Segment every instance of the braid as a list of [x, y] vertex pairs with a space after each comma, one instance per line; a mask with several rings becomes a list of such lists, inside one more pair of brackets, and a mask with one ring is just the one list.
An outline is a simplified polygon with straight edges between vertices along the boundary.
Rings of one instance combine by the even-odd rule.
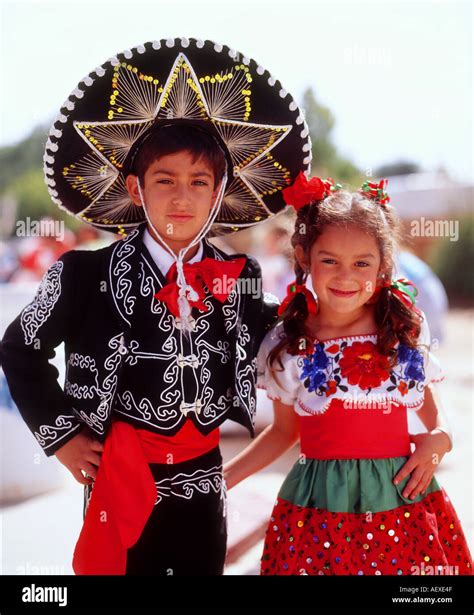
[[[307, 327], [306, 322], [309, 312], [306, 298], [303, 293], [297, 293], [289, 303], [283, 315], [282, 319], [285, 336], [272, 350], [269, 354], [268, 363], [271, 367], [277, 358], [281, 369], [283, 367], [280, 356], [283, 350], [287, 350], [290, 354], [298, 354], [307, 348], [311, 348], [313, 343], [313, 339]], [[300, 236], [306, 234], [300, 232], [301, 224], [303, 224], [306, 231], [306, 219], [309, 208], [306, 207], [298, 213], [295, 232], [292, 238], [292, 244], [301, 242]], [[295, 258], [294, 272], [297, 285], [305, 285], [308, 275]]]
[[389, 357], [390, 364], [393, 366], [396, 362], [396, 351], [393, 346], [398, 342], [411, 348], [416, 348], [421, 329], [421, 322], [419, 316], [411, 309], [404, 304], [396, 295], [392, 293], [391, 289], [386, 287], [381, 290], [378, 300], [375, 306], [375, 318], [378, 330], [378, 350], [384, 355]]

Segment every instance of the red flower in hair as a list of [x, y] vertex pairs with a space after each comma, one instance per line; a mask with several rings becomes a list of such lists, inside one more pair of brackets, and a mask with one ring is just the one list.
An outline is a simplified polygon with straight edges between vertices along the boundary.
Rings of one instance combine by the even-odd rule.
[[346, 378], [351, 385], [357, 385], [362, 389], [366, 389], [377, 387], [383, 382], [389, 378], [390, 365], [387, 357], [378, 352], [374, 343], [370, 341], [363, 342], [355, 342], [350, 346], [346, 347], [343, 352], [343, 356], [339, 362], [341, 369], [342, 376]]
[[377, 201], [382, 205], [390, 203], [390, 198], [385, 189], [386, 189], [388, 183], [388, 179], [382, 179], [377, 183], [368, 181], [364, 182], [360, 190], [359, 191], [367, 197]]
[[313, 177], [308, 181], [303, 172], [300, 172], [294, 183], [290, 186], [282, 191], [284, 199], [287, 204], [292, 206], [297, 210], [304, 206], [309, 204], [313, 201], [321, 200], [330, 194], [332, 190], [339, 188], [339, 186], [335, 186], [332, 179], [323, 180], [317, 177]]

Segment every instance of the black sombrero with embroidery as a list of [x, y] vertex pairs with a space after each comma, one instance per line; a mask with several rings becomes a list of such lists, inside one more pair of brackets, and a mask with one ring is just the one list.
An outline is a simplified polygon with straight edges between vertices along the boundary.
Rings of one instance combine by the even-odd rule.
[[134, 206], [125, 188], [125, 178], [137, 147], [150, 131], [163, 124], [190, 122], [210, 131], [224, 148], [228, 164], [227, 182], [222, 205], [213, 226], [225, 231], [236, 231], [263, 221], [286, 207], [281, 191], [294, 181], [300, 171], [310, 172], [311, 146], [308, 129], [301, 111], [291, 96], [270, 73], [254, 61], [224, 45], [195, 39], [177, 38], [150, 42], [119, 54], [97, 68], [81, 81], [65, 102], [50, 131], [44, 158], [45, 179], [52, 199], [60, 207], [82, 220], [101, 228], [125, 234], [145, 220], [143, 208]]

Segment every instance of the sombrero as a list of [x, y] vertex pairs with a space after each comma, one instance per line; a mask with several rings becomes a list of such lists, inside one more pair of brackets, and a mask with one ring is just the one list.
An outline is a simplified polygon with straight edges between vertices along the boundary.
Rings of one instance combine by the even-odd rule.
[[300, 171], [309, 173], [311, 160], [311, 142], [303, 114], [292, 97], [272, 75], [255, 61], [228, 47], [206, 40], [176, 38], [149, 42], [118, 54], [90, 73], [78, 84], [63, 105], [49, 133], [44, 158], [45, 180], [54, 203], [79, 219], [106, 230], [127, 234], [145, 220], [143, 208], [134, 206], [125, 188], [125, 179], [137, 147], [151, 130], [163, 124], [190, 122], [209, 130], [222, 145], [228, 162], [228, 175], [221, 207], [213, 225], [223, 231], [236, 231], [267, 219], [286, 207], [281, 191], [294, 181]]

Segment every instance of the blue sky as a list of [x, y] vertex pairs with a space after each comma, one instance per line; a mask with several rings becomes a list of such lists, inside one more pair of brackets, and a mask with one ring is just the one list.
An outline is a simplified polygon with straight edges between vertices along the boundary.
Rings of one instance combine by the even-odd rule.
[[205, 38], [225, 43], [253, 58], [271, 71], [299, 101], [306, 87], [311, 86], [320, 100], [330, 108], [336, 117], [335, 141], [340, 150], [364, 169], [402, 158], [413, 159], [429, 170], [443, 165], [455, 176], [466, 180], [473, 175], [472, 76], [472, 50], [473, 22], [471, 2], [359, 2], [280, 0], [198, 1], [90, 0], [53, 2], [41, 1], [1, 0], [0, 146], [13, 143], [26, 136], [36, 124], [51, 120], [78, 81], [113, 54], [149, 40], [178, 36]]

